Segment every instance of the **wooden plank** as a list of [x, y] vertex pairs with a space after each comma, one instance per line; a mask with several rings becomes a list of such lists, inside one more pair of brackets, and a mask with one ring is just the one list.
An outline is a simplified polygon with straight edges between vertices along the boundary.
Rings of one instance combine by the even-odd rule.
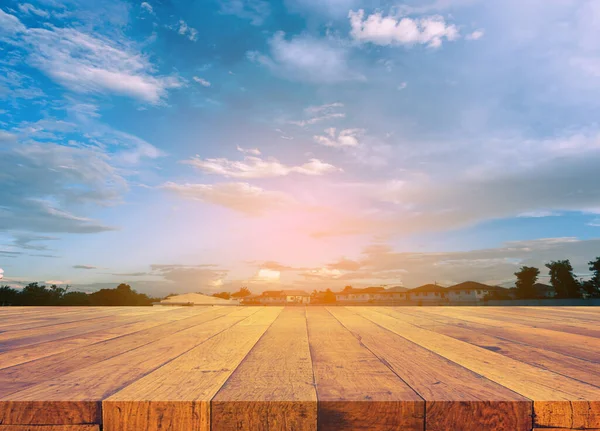
[[600, 339], [597, 338], [540, 328], [535, 328], [515, 322], [501, 322], [488, 318], [480, 317], [470, 310], [474, 307], [422, 307], [427, 309], [422, 312], [453, 317], [464, 320], [463, 326], [507, 339], [524, 343], [560, 353], [566, 355], [597, 362], [600, 357]]
[[212, 429], [219, 430], [294, 430], [317, 431], [317, 399], [309, 347], [306, 320], [306, 312], [304, 307], [286, 307], [276, 320], [262, 337], [212, 400], [211, 405]]
[[318, 429], [323, 430], [352, 430], [356, 429], [385, 430], [397, 429], [422, 431], [424, 427], [424, 401], [404, 382], [385, 365], [330, 314], [326, 309], [319, 307], [307, 308], [307, 319], [309, 342], [318, 397]]
[[281, 307], [253, 308], [253, 315], [217, 335], [113, 395], [103, 402], [103, 430], [110, 431], [206, 430], [210, 430], [210, 401], [255, 344], [281, 312]]
[[154, 342], [158, 340], [172, 335], [178, 332], [221, 317], [233, 312], [234, 308], [224, 307], [221, 309], [217, 309], [175, 322], [164, 324], [151, 328], [72, 351], [66, 352], [16, 366], [0, 370], [0, 399], [8, 399], [10, 394], [59, 376], [63, 375]]
[[[0, 352], [0, 369], [6, 368], [61, 353], [80, 348], [130, 334], [171, 322], [186, 319], [221, 307], [210, 308], [208, 307], [204, 309], [195, 309], [193, 313], [188, 309], [183, 309], [179, 312], [175, 313], [155, 315], [150, 318], [143, 318], [133, 317], [121, 320], [118, 326], [107, 329], [98, 330], [80, 335], [65, 338], [41, 343], [10, 350], [5, 352]], [[34, 366], [37, 368], [44, 367], [39, 362]], [[53, 358], [54, 363], [61, 358]], [[2, 375], [0, 371], [0, 382], [2, 379]]]
[[472, 307], [467, 311], [471, 314], [493, 320], [519, 324], [535, 328], [542, 328], [556, 331], [588, 336], [593, 337], [600, 337], [600, 330], [594, 322], [590, 321], [566, 317], [557, 318], [556, 314], [539, 315], [535, 314], [531, 311], [522, 310], [506, 310], [510, 307]]
[[[482, 331], [465, 328], [460, 319], [423, 313], [416, 310], [400, 310], [387, 309], [392, 312], [388, 315], [396, 316], [399, 312], [403, 315], [402, 320], [419, 327], [437, 332], [529, 364], [541, 368], [561, 374], [595, 386], [600, 386], [600, 364], [565, 355], [529, 345], [508, 340], [488, 334]], [[388, 314], [383, 308], [379, 311]]]
[[0, 424], [78, 424], [101, 423], [101, 400], [107, 397], [206, 340], [256, 312], [256, 310], [244, 308], [235, 310], [228, 314], [171, 334], [168, 338], [163, 338], [111, 358], [58, 377], [51, 374], [41, 383], [5, 397], [0, 397]]
[[534, 401], [534, 427], [595, 428], [600, 427], [600, 389], [561, 375], [544, 370], [499, 354], [441, 334], [420, 328], [400, 320], [402, 316], [392, 317], [369, 307], [356, 307], [356, 311], [368, 319], [389, 330], [468, 369], [502, 385]]
[[100, 431], [100, 426], [91, 424], [85, 425], [19, 425], [0, 425], [0, 431]]
[[532, 401], [453, 362], [395, 334], [352, 312], [350, 308], [332, 307], [328, 310], [370, 350], [393, 369], [395, 373], [419, 394], [425, 401], [425, 429], [433, 431], [459, 430], [530, 431], [532, 427]]

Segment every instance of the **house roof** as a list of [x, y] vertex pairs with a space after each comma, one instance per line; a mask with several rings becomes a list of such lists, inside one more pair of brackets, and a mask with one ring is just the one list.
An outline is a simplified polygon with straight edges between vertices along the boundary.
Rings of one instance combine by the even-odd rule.
[[302, 290], [283, 290], [282, 293], [283, 295], [288, 296], [301, 296], [310, 297], [310, 294]]
[[504, 289], [497, 286], [492, 286], [477, 282], [471, 281], [467, 281], [448, 287], [448, 290], [452, 291], [463, 290], [493, 290]]
[[278, 297], [282, 296], [282, 292], [284, 291], [264, 291], [261, 296], [266, 297]]
[[301, 296], [310, 297], [310, 294], [302, 290], [282, 290], [278, 291], [264, 291], [262, 294], [263, 297], [274, 297], [295, 296]]
[[444, 287], [438, 285], [432, 284], [425, 284], [427, 285], [420, 286], [416, 288], [410, 290], [409, 292], [445, 292], [447, 289]]
[[396, 286], [389, 288], [385, 290], [386, 294], [388, 292], [406, 292], [408, 289], [402, 286]]
[[354, 288], [346, 290], [339, 292], [335, 292], [336, 295], [357, 294], [364, 293], [379, 293], [385, 291], [385, 287], [368, 287], [366, 288]]

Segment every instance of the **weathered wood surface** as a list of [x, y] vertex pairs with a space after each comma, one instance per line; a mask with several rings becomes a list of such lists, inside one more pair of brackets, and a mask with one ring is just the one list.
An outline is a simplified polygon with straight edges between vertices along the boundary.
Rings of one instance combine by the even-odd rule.
[[231, 430], [337, 430], [352, 429], [385, 430], [447, 430], [566, 431], [586, 429], [600, 431], [600, 308], [588, 307], [337, 307], [0, 307], [0, 431], [100, 431]]

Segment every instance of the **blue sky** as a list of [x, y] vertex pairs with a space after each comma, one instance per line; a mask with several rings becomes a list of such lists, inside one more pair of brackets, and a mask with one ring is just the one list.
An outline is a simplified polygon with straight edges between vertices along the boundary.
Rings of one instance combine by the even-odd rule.
[[234, 290], [245, 284], [255, 291], [293, 287], [307, 290], [381, 284], [413, 287], [432, 281], [447, 284], [468, 280], [509, 285], [520, 264], [541, 266], [550, 259], [571, 258], [579, 275], [586, 276], [586, 262], [600, 255], [600, 108], [600, 4], [592, 0], [544, 0], [489, 2], [481, 0], [378, 1], [372, 0], [300, 0], [112, 1], [46, 0], [28, 3], [0, 1], [0, 263], [6, 283], [17, 286], [29, 281], [60, 282], [88, 291], [125, 281], [147, 293]]

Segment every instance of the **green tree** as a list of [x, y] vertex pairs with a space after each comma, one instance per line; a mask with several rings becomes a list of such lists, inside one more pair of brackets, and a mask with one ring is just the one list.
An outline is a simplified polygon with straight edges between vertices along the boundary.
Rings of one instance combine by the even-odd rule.
[[59, 305], [61, 298], [67, 291], [69, 287], [60, 287], [53, 285], [48, 288], [47, 286], [34, 282], [35, 283], [30, 283], [22, 289], [18, 296], [18, 305], [31, 306], [46, 306]]
[[67, 306], [87, 306], [91, 305], [90, 296], [84, 292], [74, 291], [70, 292], [66, 292], [62, 297], [60, 301], [60, 305]]
[[145, 306], [152, 305], [155, 299], [143, 294], [137, 292], [127, 284], [120, 284], [114, 289], [102, 289], [89, 295], [91, 305], [102, 306]]
[[520, 299], [532, 299], [537, 296], [534, 287], [540, 272], [538, 268], [525, 266], [522, 266], [519, 271], [513, 274], [517, 277], [516, 286], [517, 297]]
[[589, 269], [592, 273], [592, 278], [582, 283], [583, 288], [587, 296], [591, 297], [596, 298], [600, 297], [600, 257], [597, 257], [596, 259], [588, 263]]
[[556, 293], [556, 298], [581, 298], [581, 284], [576, 280], [573, 272], [573, 268], [569, 260], [566, 260], [552, 261], [545, 265], [549, 270], [551, 283]]
[[323, 302], [326, 303], [334, 303], [336, 302], [336, 298], [335, 294], [330, 290], [332, 289], [327, 289], [324, 294], [323, 298]]
[[18, 293], [17, 289], [14, 289], [7, 285], [5, 285], [0, 287], [0, 306], [5, 306], [16, 305]]

